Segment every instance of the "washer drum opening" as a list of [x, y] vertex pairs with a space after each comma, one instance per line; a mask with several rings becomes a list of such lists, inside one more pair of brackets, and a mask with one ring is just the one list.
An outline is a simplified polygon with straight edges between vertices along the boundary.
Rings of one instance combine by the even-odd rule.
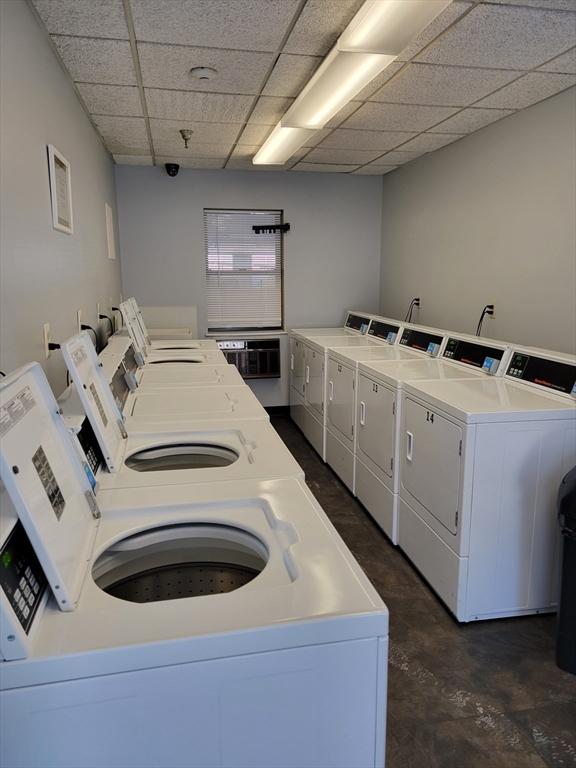
[[171, 359], [153, 360], [149, 360], [147, 364], [151, 364], [155, 365], [162, 364], [170, 364], [174, 363], [185, 364], [198, 364], [203, 362], [202, 358], [195, 359], [189, 358], [187, 359]]
[[263, 571], [269, 559], [268, 549], [263, 541], [251, 533], [235, 526], [207, 523], [188, 524], [160, 527], [127, 537], [106, 550], [95, 562], [91, 573], [95, 582], [105, 593], [122, 600], [138, 603], [155, 602], [231, 592], [249, 583]]
[[238, 460], [239, 454], [233, 449], [217, 444], [189, 443], [150, 447], [136, 452], [125, 458], [125, 464], [128, 468], [140, 472], [163, 471], [194, 469], [219, 468], [229, 466]]

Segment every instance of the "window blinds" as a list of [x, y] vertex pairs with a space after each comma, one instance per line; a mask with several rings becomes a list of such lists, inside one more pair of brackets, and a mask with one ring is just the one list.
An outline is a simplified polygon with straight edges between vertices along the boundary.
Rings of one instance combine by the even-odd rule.
[[253, 225], [269, 226], [282, 224], [284, 213], [280, 210], [229, 210], [205, 209], [204, 216], [206, 261], [207, 325], [209, 331], [239, 329], [278, 329], [282, 327], [282, 236], [281, 232], [256, 234], [252, 229]]

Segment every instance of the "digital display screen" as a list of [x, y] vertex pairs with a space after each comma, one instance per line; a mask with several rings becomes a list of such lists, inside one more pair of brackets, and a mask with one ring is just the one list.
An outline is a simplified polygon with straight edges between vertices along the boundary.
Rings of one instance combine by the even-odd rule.
[[429, 350], [430, 344], [440, 345], [442, 341], [442, 336], [423, 331], [405, 328], [399, 343], [410, 348], [417, 349], [426, 352]]
[[367, 327], [369, 320], [365, 317], [353, 314], [349, 314], [346, 321], [346, 327], [356, 330], [362, 330], [363, 327]]
[[377, 338], [383, 339], [391, 343], [395, 340], [399, 330], [399, 326], [374, 320], [371, 323], [368, 334]]
[[532, 383], [563, 393], [570, 394], [574, 392], [576, 387], [576, 366], [571, 364], [533, 356], [522, 353], [515, 353], [512, 358], [508, 367], [507, 375], [517, 379]]
[[501, 361], [505, 350], [490, 347], [476, 343], [453, 338], [449, 338], [442, 357], [464, 363], [473, 367], [481, 368], [485, 367], [485, 363], [487, 358], [497, 361]]

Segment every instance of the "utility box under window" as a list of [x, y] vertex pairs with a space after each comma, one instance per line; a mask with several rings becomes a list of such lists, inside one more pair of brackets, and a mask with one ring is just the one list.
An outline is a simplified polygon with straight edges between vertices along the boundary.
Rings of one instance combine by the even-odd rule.
[[280, 378], [281, 374], [280, 353], [280, 338], [258, 339], [247, 340], [233, 339], [221, 340], [217, 342], [228, 362], [236, 366], [244, 379]]

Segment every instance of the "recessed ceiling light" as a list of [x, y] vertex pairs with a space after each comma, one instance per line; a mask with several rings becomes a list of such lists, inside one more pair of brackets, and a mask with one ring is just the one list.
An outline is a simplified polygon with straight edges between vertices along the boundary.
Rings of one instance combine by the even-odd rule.
[[217, 74], [217, 70], [211, 67], [192, 67], [189, 73], [192, 78], [199, 80], [210, 80]]

